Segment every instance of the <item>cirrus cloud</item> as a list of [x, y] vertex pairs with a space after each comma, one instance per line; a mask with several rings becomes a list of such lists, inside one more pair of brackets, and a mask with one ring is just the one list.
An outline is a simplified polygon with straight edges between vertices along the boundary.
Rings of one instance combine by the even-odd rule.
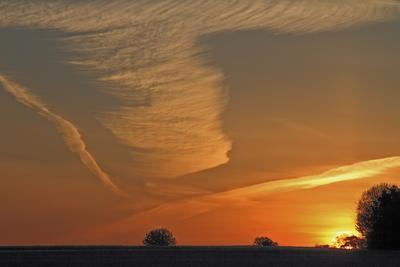
[[231, 142], [222, 129], [221, 114], [230, 98], [222, 84], [224, 78], [220, 70], [208, 66], [200, 56], [207, 49], [196, 44], [199, 37], [217, 32], [259, 28], [265, 28], [277, 32], [303, 34], [340, 29], [354, 25], [398, 18], [400, 14], [399, 2], [388, 0], [345, 0], [326, 1], [316, 0], [284, 1], [264, 0], [247, 1], [207, 0], [188, 1], [170, 0], [161, 1], [95, 0], [89, 1], [41, 0], [35, 1], [5, 0], [0, 3], [0, 27], [56, 28], [69, 33], [65, 38], [67, 46], [78, 54], [68, 62], [99, 72], [101, 79], [116, 84], [108, 92], [123, 101], [120, 107], [98, 113], [97, 119], [115, 135], [120, 142], [133, 149], [132, 159], [141, 164], [135, 171], [140, 176], [172, 177], [214, 167], [225, 163], [229, 160], [227, 154], [231, 147]]

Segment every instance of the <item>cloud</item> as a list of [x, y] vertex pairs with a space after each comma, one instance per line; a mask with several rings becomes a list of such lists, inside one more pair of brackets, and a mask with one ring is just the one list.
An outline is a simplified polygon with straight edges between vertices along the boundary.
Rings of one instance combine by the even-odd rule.
[[238, 198], [254, 199], [272, 194], [289, 191], [313, 188], [338, 182], [349, 181], [373, 177], [391, 169], [400, 167], [400, 157], [390, 157], [386, 158], [359, 162], [351, 165], [343, 166], [329, 170], [320, 174], [292, 179], [274, 181], [258, 184], [229, 191], [222, 193], [221, 196], [228, 197], [230, 196]]
[[66, 144], [72, 152], [78, 154], [82, 162], [93, 174], [99, 178], [104, 185], [115, 193], [121, 196], [126, 196], [126, 194], [116, 186], [108, 174], [102, 170], [94, 158], [87, 149], [85, 143], [76, 126], [75, 126], [69, 121], [49, 110], [44, 103], [41, 102], [40, 99], [33, 95], [25, 88], [13, 82], [4, 76], [0, 75], [0, 82], [8, 93], [14, 96], [17, 101], [33, 110], [54, 124], [62, 136]]
[[222, 129], [221, 115], [230, 98], [222, 85], [224, 77], [220, 70], [208, 66], [199, 55], [208, 49], [198, 45], [197, 40], [202, 36], [216, 32], [260, 28], [266, 28], [278, 33], [285, 32], [301, 34], [340, 29], [359, 24], [398, 18], [400, 13], [399, 2], [387, 0], [338, 0], [334, 1], [314, 0], [284, 0], [280, 1], [266, 0], [243, 1], [209, 0], [188, 1], [172, 0], [146, 1], [114, 0], [70, 1], [64, 0], [44, 1], [3, 0], [0, 4], [0, 27], [55, 28], [69, 33], [64, 41], [78, 55], [69, 62], [100, 73], [101, 79], [113, 82], [115, 86], [107, 91], [119, 98], [123, 104], [118, 108], [101, 112], [97, 118], [124, 144], [133, 148], [132, 160], [137, 162], [135, 174], [145, 176], [172, 177], [214, 167], [225, 163], [229, 160], [227, 153], [231, 148], [231, 142]]

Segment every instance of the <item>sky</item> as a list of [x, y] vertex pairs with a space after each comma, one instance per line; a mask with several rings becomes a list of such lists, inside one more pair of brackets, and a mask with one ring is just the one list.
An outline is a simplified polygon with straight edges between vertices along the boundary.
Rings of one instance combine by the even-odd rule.
[[139, 0], [31, 1], [1, 0], [0, 5], [0, 167], [0, 244], [140, 244], [146, 231], [156, 227], [168, 227], [176, 236], [179, 244], [198, 245], [250, 245], [256, 236], [267, 235], [282, 245], [309, 246], [331, 242], [338, 233], [355, 232], [354, 219], [357, 199], [363, 191], [380, 182], [399, 183], [400, 157], [398, 113], [400, 56], [397, 51], [400, 44], [400, 2], [393, 0], [293, 0], [217, 1]]

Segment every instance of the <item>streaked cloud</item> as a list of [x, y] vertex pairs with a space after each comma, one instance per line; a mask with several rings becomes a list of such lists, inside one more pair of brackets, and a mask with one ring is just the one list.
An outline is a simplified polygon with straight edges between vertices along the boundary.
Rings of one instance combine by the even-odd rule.
[[387, 158], [365, 161], [345, 166], [338, 167], [319, 174], [308, 176], [290, 179], [270, 181], [223, 192], [206, 195], [199, 198], [189, 199], [185, 204], [173, 203], [177, 205], [186, 205], [191, 203], [203, 207], [200, 209], [181, 209], [184, 210], [192, 210], [195, 214], [198, 210], [207, 211], [222, 206], [227, 203], [231, 206], [240, 205], [252, 205], [253, 202], [273, 194], [300, 190], [314, 188], [335, 183], [370, 178], [380, 175], [392, 169], [400, 167], [400, 157], [391, 157]]
[[276, 32], [288, 32], [300, 34], [339, 29], [359, 24], [393, 19], [399, 17], [400, 12], [399, 3], [395, 1], [364, 0], [340, 1], [319, 1], [315, 0], [283, 1], [262, 0], [248, 1], [205, 0], [191, 1], [168, 0], [164, 1], [130, 1], [126, 0], [106, 1], [101, 0], [85, 1], [37, 1], [5, 0], [0, 3], [0, 27], [56, 28], [70, 33], [65, 40], [70, 49], [77, 52], [77, 56], [69, 62], [100, 73], [101, 79], [113, 82], [116, 86], [108, 92], [120, 98], [123, 104], [118, 109], [101, 112], [97, 117], [123, 143], [132, 148], [138, 148], [131, 158], [141, 163], [141, 167], [134, 170], [138, 175], [163, 177], [176, 176], [217, 166], [228, 161], [227, 153], [231, 147], [231, 142], [222, 129], [221, 114], [230, 98], [221, 84], [224, 78], [220, 70], [209, 67], [199, 55], [208, 49], [197, 44], [198, 37], [217, 32], [259, 28], [266, 28]]
[[100, 179], [103, 184], [115, 193], [122, 196], [127, 196], [124, 192], [116, 186], [109, 175], [102, 169], [88, 150], [84, 141], [76, 126], [74, 124], [48, 109], [44, 103], [37, 97], [31, 94], [30, 91], [12, 81], [4, 76], [0, 75], [0, 82], [8, 93], [14, 96], [18, 102], [28, 107], [54, 124], [60, 133], [69, 149], [74, 153], [78, 154], [83, 164], [96, 176]]
[[233, 190], [223, 193], [222, 196], [229, 196], [249, 198], [253, 199], [275, 193], [297, 190], [313, 188], [334, 183], [354, 180], [373, 177], [394, 168], [400, 167], [400, 157], [391, 157], [361, 162], [346, 166], [342, 166], [337, 168], [332, 169], [320, 174], [292, 179], [273, 181]]

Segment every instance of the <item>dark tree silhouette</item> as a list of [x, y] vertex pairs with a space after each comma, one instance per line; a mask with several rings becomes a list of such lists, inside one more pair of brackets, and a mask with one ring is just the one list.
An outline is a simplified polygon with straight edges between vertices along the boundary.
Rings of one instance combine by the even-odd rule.
[[354, 235], [349, 235], [343, 234], [338, 236], [337, 235], [334, 245], [335, 248], [350, 249], [360, 249], [365, 248], [365, 241], [364, 239]]
[[358, 203], [357, 211], [356, 229], [365, 237], [368, 249], [400, 249], [400, 188], [394, 185], [384, 183], [374, 186], [363, 193]]
[[275, 242], [269, 238], [264, 236], [260, 236], [262, 237], [256, 237], [253, 244], [254, 246], [265, 247], [275, 247], [279, 245], [277, 244], [279, 243]]
[[172, 233], [172, 232], [167, 229], [163, 228], [158, 228], [160, 229], [154, 229], [147, 233], [143, 241], [144, 246], [175, 246], [176, 244], [176, 240]]

